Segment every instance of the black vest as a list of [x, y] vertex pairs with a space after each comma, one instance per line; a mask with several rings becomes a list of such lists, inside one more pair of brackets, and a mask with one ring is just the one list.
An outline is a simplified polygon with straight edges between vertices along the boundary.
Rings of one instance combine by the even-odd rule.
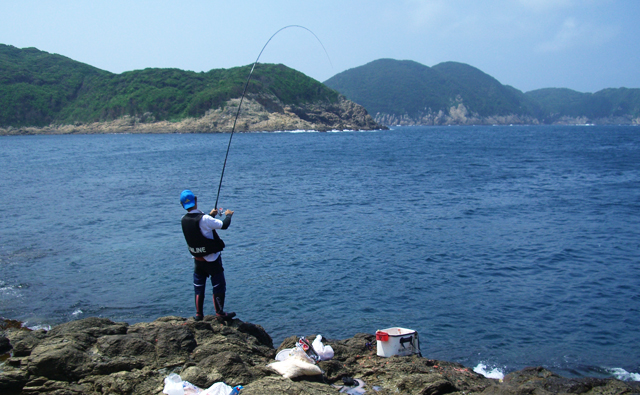
[[202, 233], [199, 226], [199, 222], [203, 215], [203, 213], [188, 213], [182, 217], [182, 228], [190, 253], [195, 257], [202, 257], [214, 253], [222, 251], [224, 249], [225, 245], [218, 235], [215, 230], [212, 230], [213, 235], [213, 239], [206, 238]]

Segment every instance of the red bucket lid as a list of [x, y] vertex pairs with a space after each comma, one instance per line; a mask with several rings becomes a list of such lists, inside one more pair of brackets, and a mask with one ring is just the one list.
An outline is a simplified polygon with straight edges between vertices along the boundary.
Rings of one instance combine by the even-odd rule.
[[376, 340], [381, 341], [388, 341], [389, 337], [388, 333], [380, 331], [377, 331], [376, 334]]

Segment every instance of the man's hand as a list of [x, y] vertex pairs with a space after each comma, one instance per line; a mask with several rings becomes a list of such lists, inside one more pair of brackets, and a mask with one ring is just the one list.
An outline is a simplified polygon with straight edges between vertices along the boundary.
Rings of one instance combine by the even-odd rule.
[[234, 211], [232, 211], [228, 209], [227, 209], [224, 214], [227, 216], [229, 216], [233, 215]]

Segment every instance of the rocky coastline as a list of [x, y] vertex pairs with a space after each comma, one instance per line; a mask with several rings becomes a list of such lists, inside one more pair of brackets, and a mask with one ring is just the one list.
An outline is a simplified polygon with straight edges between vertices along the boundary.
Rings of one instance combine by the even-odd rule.
[[0, 319], [0, 394], [163, 394], [165, 377], [173, 373], [201, 388], [207, 388], [216, 382], [245, 386], [240, 394], [336, 394], [353, 390], [343, 385], [345, 378], [359, 379], [364, 383], [363, 391], [368, 394], [608, 394], [625, 394], [640, 393], [640, 383], [598, 378], [563, 378], [541, 367], [528, 368], [508, 374], [503, 380], [489, 379], [460, 364], [429, 359], [427, 350], [423, 350], [424, 358], [417, 355], [385, 358], [377, 356], [375, 335], [360, 333], [346, 340], [324, 340], [335, 352], [333, 359], [317, 362], [323, 374], [286, 379], [269, 367], [279, 350], [293, 347], [298, 338], [293, 334], [276, 349], [270, 336], [261, 326], [236, 319], [225, 323], [209, 315], [202, 321], [168, 315], [149, 322], [131, 324], [93, 317], [61, 324], [48, 330], [28, 330], [15, 321]]
[[551, 115], [546, 119], [541, 119], [528, 115], [520, 115], [516, 114], [487, 116], [481, 116], [468, 110], [462, 102], [457, 105], [450, 107], [447, 112], [442, 110], [435, 112], [430, 110], [414, 116], [380, 113], [375, 114], [374, 118], [375, 122], [385, 125], [402, 126], [438, 126], [461, 125], [592, 125], [640, 125], [640, 117], [624, 116], [600, 118], [591, 118], [584, 116], [575, 116], [577, 117]]
[[[236, 123], [235, 132], [263, 132], [305, 130], [327, 131], [336, 130], [370, 130], [387, 129], [386, 127], [375, 122], [363, 107], [340, 96], [336, 103], [315, 103], [296, 105], [285, 105], [273, 95], [249, 95], [244, 100]], [[152, 113], [147, 113], [137, 116], [126, 115], [113, 121], [66, 124], [54, 124], [42, 127], [29, 126], [21, 127], [0, 127], [0, 135], [75, 134], [154, 133], [227, 133], [232, 131], [236, 114], [240, 99], [230, 99], [224, 107], [210, 110], [201, 118], [188, 118], [178, 121], [157, 121]]]

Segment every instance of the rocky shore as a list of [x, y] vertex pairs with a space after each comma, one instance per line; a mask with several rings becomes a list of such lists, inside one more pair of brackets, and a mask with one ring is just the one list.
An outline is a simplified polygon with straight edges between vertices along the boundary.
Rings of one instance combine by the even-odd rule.
[[325, 345], [330, 345], [336, 353], [331, 360], [317, 362], [324, 374], [287, 379], [268, 367], [279, 350], [293, 347], [298, 338], [294, 335], [288, 338], [276, 349], [269, 334], [260, 326], [235, 319], [230, 322], [221, 322], [209, 315], [201, 322], [169, 315], [153, 321], [131, 325], [102, 318], [88, 318], [55, 326], [48, 331], [23, 329], [18, 321], [0, 320], [0, 380], [0, 394], [162, 394], [165, 377], [173, 373], [201, 388], [207, 388], [217, 382], [245, 386], [240, 394], [337, 394], [352, 389], [344, 386], [343, 378], [360, 379], [366, 394], [576, 394], [625, 394], [640, 393], [640, 383], [598, 378], [564, 378], [540, 367], [529, 368], [508, 374], [502, 381], [487, 378], [460, 364], [429, 359], [428, 350], [422, 349], [424, 357], [414, 356], [383, 358], [377, 356], [375, 335], [361, 333], [344, 340], [325, 340]]
[[[342, 97], [335, 103], [316, 103], [296, 105], [285, 105], [273, 95], [248, 95], [243, 102], [236, 126], [235, 131], [242, 132], [308, 130], [326, 131], [335, 130], [366, 130], [387, 129], [386, 127], [376, 123], [363, 107]], [[156, 120], [153, 114], [147, 113], [137, 116], [125, 116], [109, 122], [77, 123], [69, 125], [55, 124], [43, 127], [0, 127], [0, 135], [70, 134], [150, 133], [224, 133], [232, 130], [240, 99], [230, 99], [223, 108], [210, 110], [201, 118], [188, 118], [174, 122]]]
[[589, 118], [585, 116], [578, 116], [574, 117], [564, 116], [554, 116], [547, 119], [539, 119], [529, 115], [520, 115], [516, 114], [506, 115], [483, 116], [470, 112], [461, 102], [458, 105], [450, 107], [448, 111], [441, 110], [437, 112], [427, 111], [421, 114], [415, 116], [380, 113], [375, 114], [374, 119], [376, 122], [384, 125], [405, 126], [416, 126], [420, 125], [427, 126], [470, 125], [582, 125], [588, 124], [601, 125], [640, 125], [640, 117], [623, 116], [600, 118]]

